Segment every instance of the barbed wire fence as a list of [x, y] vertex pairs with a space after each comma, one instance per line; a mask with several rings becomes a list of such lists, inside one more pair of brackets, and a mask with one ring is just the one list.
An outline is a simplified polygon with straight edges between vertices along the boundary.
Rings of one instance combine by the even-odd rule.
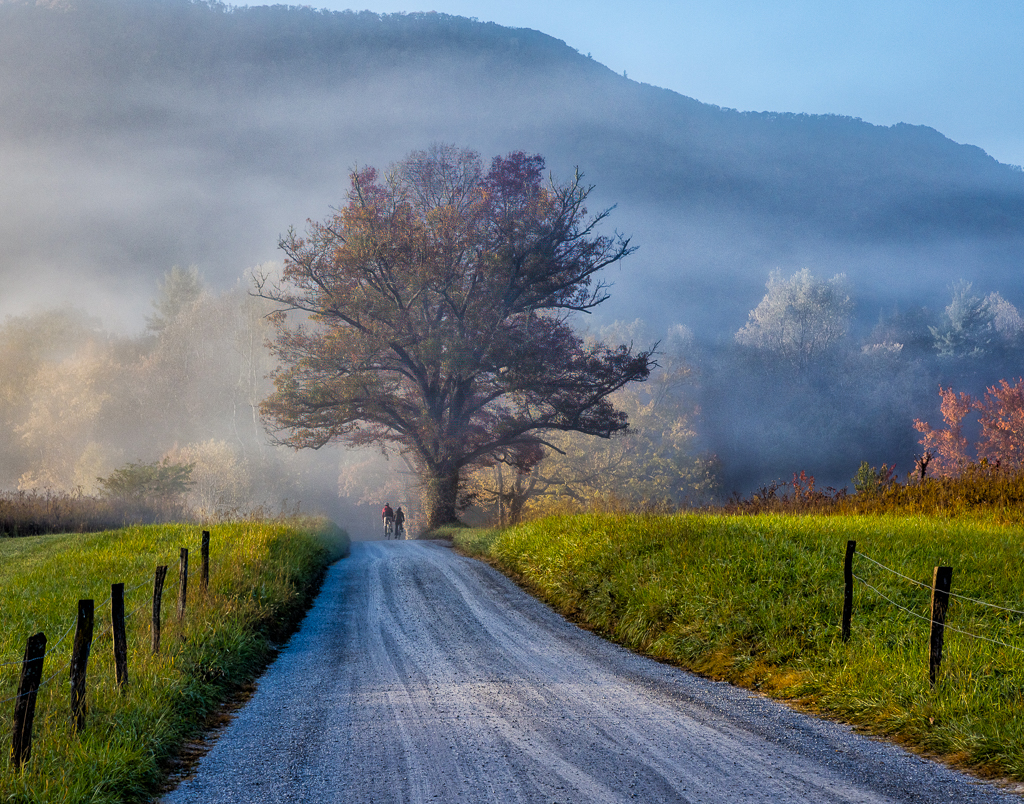
[[[91, 600], [80, 600], [78, 613], [56, 641], [49, 643], [41, 631], [29, 637], [24, 658], [6, 657], [0, 664], [0, 674], [10, 674], [15, 667], [22, 667], [17, 692], [0, 698], [0, 746], [11, 746], [10, 766], [17, 773], [30, 754], [36, 703], [40, 691], [49, 691], [63, 676], [74, 687], [76, 669], [84, 682], [92, 646], [109, 639], [114, 645], [115, 684], [124, 692], [127, 680], [127, 646], [126, 621], [137, 620], [141, 612], [152, 605], [152, 629], [159, 633], [163, 606], [161, 595], [166, 565], [159, 565], [156, 578], [146, 578], [128, 587], [121, 583], [111, 584], [111, 594], [96, 608]], [[201, 539], [201, 562], [188, 565], [189, 548], [180, 547], [177, 610], [177, 622], [183, 625], [189, 581], [198, 579], [201, 594], [208, 589], [210, 532], [204, 529]], [[90, 610], [87, 636], [82, 637], [77, 633], [71, 650], [60, 649], [72, 632], [82, 628], [81, 606], [88, 602]], [[131, 609], [124, 607], [124, 598], [144, 588], [153, 588], [153, 597], [136, 594]], [[138, 641], [146, 638], [145, 629], [132, 628], [132, 636], [138, 650]], [[71, 722], [81, 717], [72, 704], [67, 716]], [[103, 624], [97, 633], [93, 631], [93, 625], [98, 618]], [[152, 653], [158, 653], [159, 639], [154, 637]], [[6, 707], [13, 707], [13, 715], [9, 720], [1, 714], [10, 710]], [[44, 646], [42, 652], [33, 650], [40, 640]], [[57, 667], [51, 666], [54, 659], [58, 661]], [[119, 604], [119, 615], [114, 609]]]
[[[946, 630], [966, 638], [1008, 649], [1017, 653], [1024, 653], [1024, 647], [1010, 642], [960, 627], [951, 626], [946, 621], [951, 599], [981, 606], [1016, 617], [1024, 617], [1024, 610], [953, 592], [951, 588], [953, 568], [945, 566], [934, 566], [932, 585], [926, 584], [878, 561], [870, 556], [856, 550], [856, 542], [852, 540], [847, 543], [844, 565], [845, 588], [842, 624], [842, 638], [844, 642], [849, 640], [852, 628], [854, 581], [859, 583], [889, 605], [915, 619], [929, 625], [929, 681], [934, 689], [941, 664]], [[924, 615], [898, 602], [878, 588], [881, 584], [877, 581], [873, 582], [854, 570], [854, 559], [865, 561], [874, 569], [880, 570], [916, 588], [930, 591], [930, 615]]]

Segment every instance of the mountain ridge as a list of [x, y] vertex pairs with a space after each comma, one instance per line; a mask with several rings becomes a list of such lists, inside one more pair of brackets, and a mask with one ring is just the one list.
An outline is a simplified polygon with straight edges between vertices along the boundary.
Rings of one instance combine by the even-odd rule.
[[[612, 224], [632, 235], [641, 249], [619, 276], [609, 314], [623, 319], [642, 308], [656, 326], [682, 322], [711, 337], [729, 337], [758, 300], [770, 269], [847, 272], [858, 291], [862, 323], [889, 304], [940, 304], [952, 282], [964, 278], [1024, 305], [1018, 275], [1024, 235], [1024, 173], [924, 125], [879, 126], [848, 116], [731, 110], [625, 78], [545, 33], [430, 12], [387, 15], [281, 6], [235, 7], [184, 0], [74, 0], [50, 9], [22, 0], [0, 2], [0, 152], [8, 189], [0, 192], [0, 236], [20, 244], [0, 259], [0, 273], [10, 278], [27, 262], [51, 277], [73, 265], [82, 276], [101, 283], [124, 276], [116, 291], [142, 298], [171, 264], [196, 263], [222, 283], [275, 254], [276, 236], [342, 201], [348, 171], [355, 163], [384, 165], [437, 139], [474, 147], [486, 156], [519, 149], [542, 153], [557, 176], [579, 166], [594, 185], [594, 208], [617, 205]], [[90, 185], [125, 194], [125, 206], [90, 193]]]

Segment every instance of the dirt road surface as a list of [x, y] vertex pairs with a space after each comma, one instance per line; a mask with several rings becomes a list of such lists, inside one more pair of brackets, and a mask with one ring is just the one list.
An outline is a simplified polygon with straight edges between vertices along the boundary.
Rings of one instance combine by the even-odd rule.
[[353, 544], [351, 556], [332, 566], [318, 599], [300, 629], [261, 680], [256, 693], [218, 738], [192, 777], [162, 799], [167, 804], [235, 802], [357, 802], [417, 804], [421, 802], [693, 802], [697, 804], [756, 802], [815, 804], [819, 802], [1023, 802], [1018, 797], [832, 723], [816, 720], [755, 694], [709, 681], [631, 654], [569, 624], [498, 573], [435, 542], [365, 542]]

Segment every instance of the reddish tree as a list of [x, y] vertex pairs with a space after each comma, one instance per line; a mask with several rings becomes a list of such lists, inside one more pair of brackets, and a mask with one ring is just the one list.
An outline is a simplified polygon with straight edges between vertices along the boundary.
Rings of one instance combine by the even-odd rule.
[[939, 391], [942, 401], [940, 409], [946, 426], [941, 429], [934, 429], [925, 421], [918, 419], [914, 420], [914, 427], [924, 435], [919, 442], [932, 457], [929, 464], [934, 474], [943, 477], [957, 476], [971, 461], [969, 456], [967, 439], [963, 434], [963, 420], [975, 405], [969, 394], [963, 393], [958, 394], [950, 388], [944, 389], [940, 386]]
[[[352, 173], [348, 204], [322, 223], [310, 223], [305, 238], [291, 232], [280, 244], [287, 255], [281, 284], [258, 278], [257, 293], [282, 304], [273, 348], [282, 366], [274, 375], [276, 390], [261, 408], [281, 444], [317, 448], [334, 441], [395, 447], [411, 461], [421, 476], [428, 527], [455, 520], [464, 470], [502, 460], [525, 472], [542, 456], [545, 431], [576, 431], [606, 437], [626, 427], [626, 417], [609, 403], [608, 395], [632, 381], [648, 378], [651, 352], [584, 344], [566, 322], [570, 312], [590, 310], [608, 297], [593, 275], [631, 252], [627, 238], [600, 236], [595, 229], [608, 212], [589, 217], [584, 204], [590, 190], [576, 177], [566, 185], [542, 182], [543, 158], [517, 153], [495, 158], [485, 173], [475, 152], [437, 145], [426, 152], [415, 152], [381, 177], [372, 168]], [[306, 313], [307, 323], [291, 325], [285, 311]]]
[[1000, 466], [1016, 469], [1024, 467], [1024, 379], [1019, 378], [1016, 384], [1011, 386], [1004, 378], [998, 385], [987, 388], [984, 399], [976, 402], [974, 407], [978, 410], [981, 435], [978, 447], [979, 458]]

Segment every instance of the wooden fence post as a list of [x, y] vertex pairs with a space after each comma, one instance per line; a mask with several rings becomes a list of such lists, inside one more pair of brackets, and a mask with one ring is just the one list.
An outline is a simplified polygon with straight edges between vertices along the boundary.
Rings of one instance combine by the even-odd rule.
[[29, 759], [31, 748], [33, 723], [37, 693], [42, 676], [46, 642], [46, 636], [40, 632], [28, 638], [15, 706], [11, 761], [15, 770], [20, 770], [23, 763]]
[[944, 630], [944, 624], [948, 607], [949, 595], [951, 585], [952, 567], [935, 567], [934, 571], [931, 604], [931, 618], [929, 664], [929, 673], [930, 684], [933, 689], [942, 657]]
[[73, 646], [70, 668], [71, 700], [71, 717], [76, 733], [80, 733], [84, 727], [86, 682], [87, 666], [93, 637], [94, 621], [94, 600], [79, 600], [76, 631]]
[[162, 597], [162, 593], [167, 570], [167, 565], [158, 565], [156, 568], [154, 585], [152, 611], [152, 650], [153, 654], [158, 654], [160, 649], [161, 609]]
[[203, 590], [206, 591], [208, 587], [209, 577], [209, 563], [210, 533], [208, 530], [202, 531], [201, 552], [201, 585]]
[[842, 619], [842, 642], [846, 642], [850, 639], [853, 600], [853, 579], [852, 568], [856, 545], [856, 541], [850, 540], [847, 544], [844, 566], [844, 576], [845, 586]]
[[180, 549], [179, 574], [179, 585], [178, 608], [177, 612], [179, 623], [183, 622], [185, 614], [187, 599], [188, 567], [188, 549], [184, 547]]
[[127, 647], [125, 624], [124, 593], [124, 583], [118, 583], [111, 586], [111, 607], [113, 642], [113, 651], [116, 682], [123, 695], [128, 682]]

